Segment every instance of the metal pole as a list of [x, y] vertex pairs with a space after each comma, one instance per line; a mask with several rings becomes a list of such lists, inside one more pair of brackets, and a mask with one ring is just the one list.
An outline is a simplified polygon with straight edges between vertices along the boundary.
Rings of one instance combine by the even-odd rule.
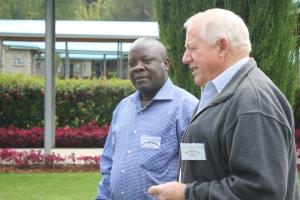
[[106, 80], [107, 79], [107, 75], [106, 77], [107, 73], [107, 65], [106, 58], [106, 54], [104, 54], [103, 57], [103, 79]]
[[45, 10], [46, 16], [46, 52], [45, 56], [46, 61], [45, 78], [45, 119], [44, 146], [45, 154], [47, 155], [51, 154], [51, 148], [55, 146], [55, 88], [55, 0], [46, 0], [46, 12]]
[[3, 41], [4, 40], [0, 39], [0, 72], [3, 72], [4, 71], [4, 67], [3, 62], [4, 64], [3, 58], [4, 58], [3, 54], [4, 50], [3, 47], [4, 49], [3, 45]]
[[65, 79], [69, 79], [70, 77], [70, 65], [69, 56], [68, 45], [68, 41], [66, 41], [65, 44]]
[[120, 80], [121, 78], [121, 72], [120, 57], [120, 42], [117, 42], [117, 75]]
[[123, 53], [122, 46], [122, 42], [119, 43], [120, 47], [120, 58], [119, 56], [120, 62], [119, 60], [120, 68], [120, 76], [121, 74], [120, 78], [123, 79], [124, 78], [123, 69]]

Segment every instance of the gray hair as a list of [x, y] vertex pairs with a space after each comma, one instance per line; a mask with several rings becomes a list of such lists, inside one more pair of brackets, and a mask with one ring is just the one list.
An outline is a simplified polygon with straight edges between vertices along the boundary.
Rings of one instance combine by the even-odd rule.
[[230, 49], [235, 52], [244, 52], [248, 54], [251, 52], [251, 45], [248, 28], [241, 17], [230, 11], [217, 8], [213, 8], [215, 9], [210, 9], [203, 12], [200, 12], [191, 17], [185, 22], [184, 26], [187, 30], [191, 25], [201, 23], [201, 31], [199, 28], [199, 34], [200, 38], [204, 39], [211, 45], [215, 44], [219, 39], [224, 38], [228, 39], [230, 42]]

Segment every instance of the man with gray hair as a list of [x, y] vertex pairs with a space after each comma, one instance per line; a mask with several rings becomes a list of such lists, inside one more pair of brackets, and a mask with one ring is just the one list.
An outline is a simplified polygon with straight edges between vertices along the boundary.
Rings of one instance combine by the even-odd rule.
[[179, 182], [172, 182], [150, 187], [148, 192], [160, 200], [172, 199], [177, 200], [190, 199], [209, 200], [263, 200], [300, 200], [296, 162], [296, 156], [294, 134], [294, 122], [292, 109], [284, 95], [275, 85], [258, 67], [254, 59], [249, 57], [251, 46], [248, 29], [242, 19], [231, 11], [220, 9], [211, 9], [194, 15], [186, 21], [185, 26], [186, 30], [185, 51], [182, 59], [184, 64], [188, 64], [193, 73], [195, 83], [201, 88], [201, 98], [197, 110], [194, 114], [182, 141], [180, 145], [181, 161]]

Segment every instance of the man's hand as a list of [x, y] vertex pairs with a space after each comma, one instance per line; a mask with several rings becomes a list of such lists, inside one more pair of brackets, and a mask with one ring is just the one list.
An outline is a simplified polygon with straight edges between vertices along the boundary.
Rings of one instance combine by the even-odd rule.
[[155, 195], [156, 196], [156, 200], [183, 200], [185, 199], [184, 196], [186, 186], [187, 185], [182, 183], [176, 182], [170, 182], [168, 183], [162, 184], [155, 186], [153, 186], [148, 189], [148, 193], [151, 195]]

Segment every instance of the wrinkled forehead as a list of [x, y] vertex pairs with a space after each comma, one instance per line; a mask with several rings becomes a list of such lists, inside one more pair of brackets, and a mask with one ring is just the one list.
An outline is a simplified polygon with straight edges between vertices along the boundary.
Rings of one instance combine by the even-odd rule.
[[192, 25], [190, 26], [186, 29], [186, 33], [185, 44], [186, 45], [189, 43], [199, 42], [201, 39], [200, 30], [201, 32], [200, 26]]

